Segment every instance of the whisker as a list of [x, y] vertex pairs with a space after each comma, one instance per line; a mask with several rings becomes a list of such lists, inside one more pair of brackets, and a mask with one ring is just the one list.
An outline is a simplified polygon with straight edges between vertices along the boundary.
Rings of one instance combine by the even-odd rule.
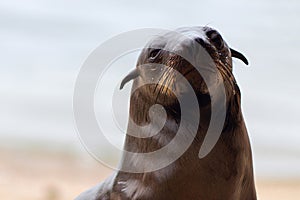
[[[161, 92], [162, 92], [163, 86], [167, 79], [168, 78], [165, 78], [162, 83], [163, 84], [159, 84], [159, 82], [156, 84], [161, 86], [160, 87], [156, 97], [155, 103], [157, 103], [158, 98]], [[162, 75], [163, 78], [165, 75], [166, 74], [170, 71], [169, 67]]]
[[223, 63], [219, 63], [221, 64], [217, 65], [218, 69], [221, 74], [223, 79], [224, 79], [225, 82], [226, 80], [225, 85], [227, 81], [227, 83], [228, 85], [229, 83], [233, 91], [234, 89], [235, 91], [234, 86], [235, 80], [231, 71], [226, 66], [225, 67]]
[[[168, 83], [167, 81], [164, 94], [164, 99], [163, 101], [164, 103], [167, 95], [167, 92], [168, 90], [173, 77], [168, 77], [167, 80], [168, 78]], [[171, 73], [171, 70], [170, 69], [169, 74], [166, 75], [172, 74]]]
[[[165, 72], [161, 74], [158, 80], [158, 84], [159, 83]], [[154, 89], [153, 93], [155, 93], [158, 86], [158, 85], [157, 83]], [[166, 70], [165, 69], [165, 71], [166, 71]]]

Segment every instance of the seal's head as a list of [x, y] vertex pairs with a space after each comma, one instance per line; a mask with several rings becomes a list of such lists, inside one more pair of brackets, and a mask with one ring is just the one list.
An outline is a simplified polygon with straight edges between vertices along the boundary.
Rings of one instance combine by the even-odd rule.
[[206, 105], [210, 99], [208, 87], [213, 88], [222, 82], [225, 85], [227, 97], [236, 92], [236, 86], [234, 77], [232, 73], [232, 57], [240, 58], [245, 64], [249, 64], [247, 60], [241, 53], [230, 48], [223, 39], [219, 32], [212, 28], [208, 27], [190, 27], [186, 28], [180, 28], [174, 31], [169, 32], [157, 37], [150, 41], [142, 51], [139, 57], [136, 68], [129, 75], [125, 77], [121, 84], [121, 89], [130, 80], [135, 79], [135, 86], [142, 88], [139, 95], [142, 95], [150, 101], [168, 106], [176, 104], [176, 96], [181, 95], [186, 96], [189, 92], [185, 82], [180, 81], [183, 77], [189, 82], [198, 98], [200, 106]]

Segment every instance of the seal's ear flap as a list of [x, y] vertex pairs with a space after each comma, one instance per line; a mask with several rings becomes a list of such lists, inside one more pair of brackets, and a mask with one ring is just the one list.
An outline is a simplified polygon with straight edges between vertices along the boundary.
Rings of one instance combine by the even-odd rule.
[[231, 55], [231, 56], [237, 58], [241, 60], [247, 65], [249, 64], [248, 61], [245, 56], [241, 53], [231, 48], [230, 47]]
[[138, 69], [135, 69], [131, 71], [122, 81], [120, 85], [120, 90], [123, 89], [124, 85], [131, 80], [137, 78], [135, 77], [139, 76], [139, 72]]

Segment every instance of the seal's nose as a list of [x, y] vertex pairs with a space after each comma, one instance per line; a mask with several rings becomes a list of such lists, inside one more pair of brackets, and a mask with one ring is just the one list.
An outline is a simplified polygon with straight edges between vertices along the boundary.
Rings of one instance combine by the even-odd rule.
[[194, 40], [202, 46], [206, 45], [205, 44], [205, 43], [204, 39], [200, 37], [196, 37]]

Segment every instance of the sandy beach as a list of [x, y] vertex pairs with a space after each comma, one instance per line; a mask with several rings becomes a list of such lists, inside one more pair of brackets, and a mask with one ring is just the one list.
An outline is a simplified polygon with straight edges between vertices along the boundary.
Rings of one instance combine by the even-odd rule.
[[[21, 151], [1, 150], [0, 171], [0, 199], [6, 199], [15, 200], [19, 199], [26, 200], [62, 200], [73, 199], [81, 192], [94, 185], [98, 182], [104, 179], [110, 174], [112, 170], [105, 167], [88, 156], [79, 156], [71, 153], [51, 152]], [[285, 200], [296, 199], [300, 197], [300, 180], [270, 180], [257, 178], [257, 190], [259, 199], [266, 200]]]

